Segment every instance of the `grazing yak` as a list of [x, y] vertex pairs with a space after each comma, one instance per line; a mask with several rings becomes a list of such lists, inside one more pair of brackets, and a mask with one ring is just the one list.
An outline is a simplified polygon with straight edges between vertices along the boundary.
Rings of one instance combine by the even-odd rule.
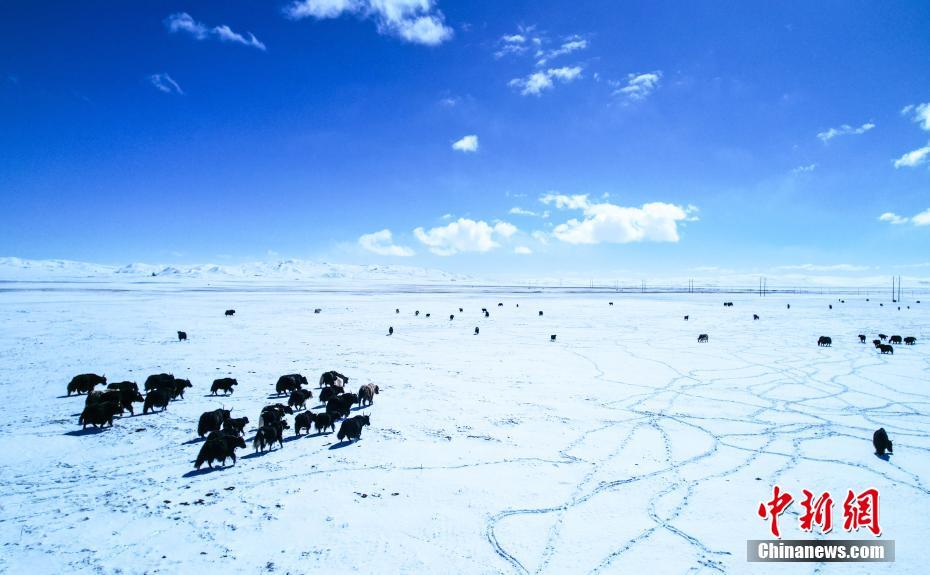
[[333, 413], [343, 417], [348, 417], [351, 411], [351, 405], [358, 403], [359, 399], [356, 394], [349, 393], [345, 393], [329, 400], [326, 405], [326, 411], [329, 413]]
[[481, 312], [486, 314], [488, 310], [485, 308], [481, 308]]
[[172, 399], [177, 399], [179, 396], [182, 400], [184, 397], [184, 389], [193, 387], [190, 381], [186, 379], [174, 379], [174, 385], [172, 395]]
[[555, 342], [557, 338], [557, 334], [551, 334], [550, 337], [550, 342]]
[[917, 340], [916, 341], [916, 337], [910, 336], [903, 338], [904, 345], [915, 345]]
[[236, 310], [232, 309], [227, 309], [225, 312], [225, 316], [234, 316], [234, 315], [236, 312]]
[[864, 344], [866, 341], [866, 335], [862, 334], [859, 334], [858, 336], [860, 343]]
[[165, 389], [154, 389], [146, 394], [143, 409], [143, 414], [146, 414], [150, 411], [154, 412], [156, 408], [161, 408], [161, 412], [165, 410], [171, 398], [171, 394]]
[[349, 378], [335, 371], [329, 371], [323, 373], [320, 378], [319, 387], [323, 387], [336, 385], [340, 387], [349, 382]]
[[497, 307], [503, 307], [503, 303], [501, 302], [500, 301], [497, 305], [499, 306]]
[[236, 462], [235, 448], [246, 448], [243, 438], [236, 434], [213, 431], [208, 437], [206, 442], [202, 446], [195, 463], [195, 468], [199, 470], [203, 463], [208, 463], [209, 467], [212, 468], [212, 462], [219, 461], [225, 466], [225, 462], [227, 458], [231, 458], [234, 466]]
[[820, 336], [817, 342], [818, 346], [824, 347], [828, 346], [832, 346], [832, 338], [827, 336]]
[[454, 314], [450, 314], [449, 319], [450, 321], [454, 320]]
[[82, 425], [84, 430], [89, 423], [95, 427], [101, 427], [107, 424], [112, 427], [114, 416], [122, 411], [121, 405], [115, 401], [106, 401], [108, 402], [96, 403], [86, 406], [79, 418], [79, 425]]
[[885, 341], [886, 340], [888, 336], [885, 334], [882, 333], [878, 334], [879, 338], [881, 341]]
[[479, 335], [479, 327], [476, 326], [474, 331], [474, 335]]
[[283, 422], [285, 428], [289, 428], [284, 420], [284, 416], [287, 414], [293, 414], [293, 409], [290, 407], [279, 403], [271, 405], [265, 406], [260, 413], [259, 423], [259, 427], [262, 427], [270, 422]]
[[179, 341], [186, 341], [187, 339], [187, 333], [183, 331], [178, 331], [177, 333]]
[[184, 395], [184, 389], [193, 387], [189, 380], [175, 378], [172, 374], [161, 373], [149, 376], [146, 380], [144, 387], [146, 392], [152, 391], [158, 389], [162, 389], [168, 391], [171, 399], [176, 399], [179, 397], [183, 399]]
[[319, 434], [329, 428], [331, 431], [335, 432], [335, 423], [336, 419], [331, 413], [318, 413], [315, 417], [315, 428], [318, 434]]
[[340, 441], [347, 438], [351, 440], [356, 440], [360, 439], [362, 428], [367, 425], [370, 425], [370, 417], [360, 415], [344, 420], [341, 425], [337, 437]]
[[283, 449], [283, 431], [286, 427], [284, 421], [276, 421], [265, 424], [259, 428], [253, 440], [253, 446], [255, 450], [264, 452], [266, 445], [270, 451], [273, 447], [273, 443], [277, 442]]
[[463, 313], [463, 308], [461, 307], [458, 308], [459, 313]]
[[390, 325], [388, 332], [388, 336], [393, 335], [394, 331], [394, 328], [391, 326]]
[[242, 417], [240, 418], [229, 418], [224, 421], [223, 426], [223, 431], [236, 433], [243, 436], [245, 427], [249, 422], [248, 417]]
[[892, 335], [889, 339], [889, 343], [894, 344], [899, 344], [899, 346], [902, 342], [902, 337], [899, 335]]
[[426, 318], [430, 318], [431, 314], [430, 313], [426, 313], [425, 316]]
[[295, 435], [299, 435], [301, 430], [302, 429], [306, 429], [308, 434], [311, 432], [313, 424], [315, 423], [316, 414], [310, 411], [306, 411], [295, 416], [294, 423]]
[[288, 405], [293, 408], [306, 409], [306, 405], [305, 404], [308, 399], [312, 398], [312, 391], [299, 388], [291, 392], [291, 394], [288, 400]]
[[615, 303], [611, 301], [610, 303], [609, 301], [609, 306], [613, 306], [614, 304]]
[[197, 432], [199, 437], [203, 438], [207, 433], [221, 430], [225, 422], [229, 420], [230, 416], [230, 410], [222, 409], [217, 409], [213, 411], [205, 412], [200, 416]]
[[419, 316], [419, 312], [420, 314], [419, 310], [416, 310], [415, 312], [415, 316]]
[[689, 315], [684, 315], [686, 316], [683, 316], [684, 321], [688, 321], [689, 319]]
[[875, 348], [877, 348], [881, 345], [881, 341], [879, 339], [876, 339], [872, 340], [872, 342]]
[[893, 454], [893, 445], [884, 428], [880, 428], [873, 433], [873, 444], [876, 454], [880, 456], [885, 455], [885, 451]]
[[364, 406], [366, 401], [370, 407], [373, 403], [373, 395], [379, 394], [379, 386], [374, 384], [369, 383], [360, 387], [358, 392], [359, 402], [359, 406]]
[[697, 339], [698, 343], [706, 343], [710, 340], [708, 334], [700, 334]]
[[133, 391], [138, 392], [139, 388], [136, 382], [125, 381], [119, 382], [111, 383], [107, 385], [107, 389], [114, 390], [129, 391]]
[[233, 378], [222, 378], [214, 380], [211, 386], [211, 394], [216, 395], [218, 391], [222, 390], [225, 395], [233, 393], [233, 386], [239, 385], [238, 384], [237, 380]]
[[894, 349], [892, 345], [880, 344], [878, 348], [881, 354], [894, 354]]
[[399, 308], [396, 308], [395, 311], [396, 314], [399, 314], [400, 312]]
[[320, 402], [324, 404], [328, 402], [331, 399], [343, 393], [344, 393], [344, 388], [340, 386], [335, 385], [328, 387], [321, 390], [319, 397]]
[[756, 314], [753, 315], [753, 320], [758, 320], [761, 318]]
[[320, 314], [322, 310], [321, 308], [315, 308], [314, 310], [314, 314]]
[[304, 385], [308, 385], [308, 381], [305, 376], [298, 374], [289, 374], [280, 376], [275, 387], [277, 395], [284, 395], [290, 393]]
[[833, 308], [832, 304], [828, 304], [828, 309], [832, 310]]
[[790, 306], [791, 308], [790, 304], [787, 304], [787, 309], [791, 310], [790, 309]]
[[67, 395], [69, 396], [73, 393], [81, 394], [93, 391], [95, 386], [99, 384], [105, 385], [107, 381], [105, 376], [101, 376], [91, 373], [74, 376], [67, 386]]
[[121, 407], [120, 414], [125, 410], [129, 411], [131, 415], [134, 415], [134, 409], [132, 405], [133, 402], [144, 402], [143, 396], [137, 391], [131, 389], [121, 390], [117, 389], [111, 390], [109, 389], [105, 391], [93, 391], [88, 394], [85, 405], [87, 406], [100, 403], [111, 402], [117, 402]]
[[541, 311], [538, 311], [538, 316], [540, 316], [540, 317], [544, 315], [543, 311], [539, 310]]
[[485, 311], [484, 314], [485, 317], [488, 318], [489, 318], [489, 312]]

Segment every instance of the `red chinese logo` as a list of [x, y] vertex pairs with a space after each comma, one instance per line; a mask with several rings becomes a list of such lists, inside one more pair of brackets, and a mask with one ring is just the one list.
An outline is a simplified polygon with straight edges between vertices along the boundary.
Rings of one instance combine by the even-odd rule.
[[855, 531], [862, 527], [867, 527], [874, 535], [878, 536], [882, 533], [879, 524], [879, 493], [877, 489], [870, 488], [857, 495], [850, 489], [843, 504], [844, 516], [844, 530], [849, 531]]
[[[849, 532], [865, 527], [876, 536], [882, 535], [879, 523], [879, 493], [877, 489], [871, 488], [857, 494], [849, 489], [843, 504], [843, 529]], [[799, 527], [802, 531], [811, 532], [816, 527], [820, 533], [825, 534], [831, 531], [833, 527], [832, 517], [833, 499], [829, 492], [824, 492], [815, 498], [813, 492], [803, 488], [802, 492], [804, 496], [800, 503], [805, 512], [799, 516]], [[760, 502], [757, 513], [759, 517], [770, 521], [770, 531], [774, 537], [781, 538], [778, 519], [793, 503], [794, 497], [775, 484], [771, 500]]]

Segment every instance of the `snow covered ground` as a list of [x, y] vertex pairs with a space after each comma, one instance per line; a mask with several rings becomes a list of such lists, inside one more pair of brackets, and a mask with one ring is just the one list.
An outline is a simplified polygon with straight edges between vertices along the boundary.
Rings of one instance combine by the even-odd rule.
[[[930, 355], [929, 302], [902, 310], [858, 297], [780, 296], [498, 293], [453, 288], [374, 293], [370, 290], [316, 291], [242, 283], [210, 287], [194, 282], [166, 285], [107, 280], [89, 283], [0, 283], [0, 571], [12, 573], [309, 573], [313, 572], [414, 573], [923, 573], [930, 562], [925, 515], [930, 506]], [[352, 388], [374, 381], [380, 388], [360, 442], [340, 444], [332, 434], [301, 436], [262, 456], [242, 449], [235, 467], [192, 471], [200, 445], [195, 432], [199, 414], [225, 405], [250, 418], [248, 440], [279, 375], [300, 371], [314, 383], [330, 368], [347, 374]], [[845, 489], [880, 488], [882, 538], [896, 540], [896, 563], [747, 564], [746, 539], [770, 539], [767, 523], [755, 515], [759, 502], [770, 498], [774, 482], [792, 493], [830, 491], [836, 501], [832, 538], [873, 538], [867, 531], [847, 535], [840, 527]], [[77, 422], [85, 397], [63, 397], [71, 376], [88, 371], [104, 374], [113, 382], [169, 371], [195, 385], [163, 413], [122, 417], [104, 432], [81, 432]], [[884, 357], [855, 337], [880, 333], [917, 336], [919, 342]], [[895, 442], [895, 455], [887, 462], [872, 455], [871, 434], [883, 426]], [[208, 396], [211, 380], [230, 375], [241, 383], [230, 398]], [[798, 502], [780, 519], [784, 538], [814, 538], [797, 529]], [[833, 336], [832, 348], [816, 347], [819, 335]], [[190, 341], [177, 342], [175, 331], [186, 330]], [[709, 344], [696, 343], [699, 333], [709, 333]]]

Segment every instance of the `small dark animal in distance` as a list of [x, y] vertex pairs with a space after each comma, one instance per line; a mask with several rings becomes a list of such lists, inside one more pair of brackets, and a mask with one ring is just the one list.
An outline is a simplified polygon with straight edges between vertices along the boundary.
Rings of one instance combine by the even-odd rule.
[[875, 453], [880, 456], [884, 455], [886, 450], [889, 453], [893, 453], [893, 445], [887, 434], [886, 430], [884, 428], [880, 428], [873, 433], [873, 445], [875, 449]]
[[708, 334], [700, 334], [697, 339], [698, 343], [706, 343], [710, 340]]
[[185, 341], [189, 338], [187, 338], [187, 333], [184, 331], [177, 331], [178, 340], [181, 341]]
[[236, 310], [232, 309], [227, 309], [225, 312], [225, 316], [234, 316], [234, 315], [236, 312]]

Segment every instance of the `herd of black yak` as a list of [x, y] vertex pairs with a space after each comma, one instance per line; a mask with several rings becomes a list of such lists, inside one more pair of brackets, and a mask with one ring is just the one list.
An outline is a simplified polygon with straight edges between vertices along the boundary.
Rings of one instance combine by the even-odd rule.
[[[314, 397], [306, 377], [300, 374], [281, 375], [275, 386], [275, 395], [288, 397], [287, 404], [277, 403], [261, 408], [252, 444], [256, 451], [271, 450], [275, 444], [282, 448], [284, 431], [291, 428], [285, 416], [294, 415], [293, 426], [295, 436], [305, 429], [308, 434], [314, 429], [318, 435], [329, 430], [334, 433], [339, 422], [338, 440], [358, 440], [364, 426], [370, 425], [370, 417], [366, 415], [351, 416], [352, 405], [371, 406], [380, 390], [379, 386], [369, 383], [360, 387], [357, 393], [345, 392], [349, 377], [335, 371], [327, 371], [320, 376], [318, 402], [324, 409], [318, 412], [311, 412], [306, 403]], [[190, 381], [165, 373], [150, 375], [144, 383], [144, 397], [135, 382], [125, 381], [107, 384], [107, 377], [89, 373], [75, 376], [67, 385], [67, 396], [86, 394], [86, 403], [78, 422], [85, 430], [88, 425], [96, 427], [112, 426], [114, 418], [126, 411], [135, 416], [133, 403], [143, 403], [143, 414], [165, 410], [171, 401], [184, 398], [184, 390], [193, 387]], [[249, 418], [232, 418], [230, 409], [223, 408], [203, 413], [198, 422], [197, 433], [200, 438], [207, 437], [196, 459], [195, 468], [199, 469], [205, 462], [212, 468], [214, 462], [236, 461], [235, 448], [246, 448], [244, 437]], [[883, 354], [895, 352], [892, 344], [915, 345], [917, 340], [911, 336], [878, 334], [872, 343]], [[232, 394], [238, 383], [237, 379], [225, 377], [214, 380], [210, 390], [212, 396], [222, 392], [224, 396]], [[891, 443], [884, 429], [878, 429], [872, 438], [877, 453], [891, 452]], [[832, 345], [832, 337], [820, 336], [817, 346], [828, 347]], [[699, 334], [698, 343], [709, 342], [709, 334]], [[187, 341], [187, 332], [177, 331], [179, 341]], [[485, 307], [480, 310], [487, 319], [491, 314]], [[866, 335], [858, 334], [859, 342], [866, 343]], [[225, 316], [234, 316], [235, 310], [225, 310]], [[95, 391], [96, 385], [107, 385], [105, 390]], [[393, 335], [395, 329], [391, 325], [387, 335]], [[724, 307], [732, 307], [734, 302], [724, 302]], [[556, 334], [550, 334], [550, 342], [556, 341]], [[449, 314], [449, 321], [454, 320], [455, 314]], [[475, 335], [479, 335], [479, 328], [475, 327]], [[415, 310], [414, 315], [419, 316], [421, 311]], [[753, 314], [753, 321], [761, 319]]]

